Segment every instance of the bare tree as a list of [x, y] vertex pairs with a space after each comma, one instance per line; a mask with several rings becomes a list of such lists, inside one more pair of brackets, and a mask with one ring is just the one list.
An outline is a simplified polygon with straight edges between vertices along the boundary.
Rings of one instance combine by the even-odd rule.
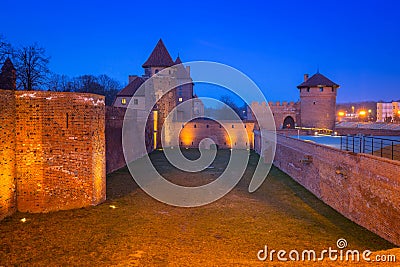
[[[244, 119], [246, 115], [246, 113], [247, 107], [245, 103], [240, 107], [236, 103], [231, 95], [222, 95], [219, 100], [224, 103], [235, 111], [236, 114], [242, 119]], [[241, 102], [243, 101], [238, 101]]]
[[114, 90], [120, 90], [122, 86], [121, 83], [114, 79], [104, 74], [100, 75], [97, 78], [98, 83], [103, 86], [105, 91]]
[[78, 92], [82, 92], [93, 93], [103, 95], [106, 97], [106, 105], [112, 105], [113, 102], [117, 94], [122, 87], [120, 83], [106, 75], [95, 76], [91, 75], [84, 75], [73, 79], [75, 80], [76, 90]]
[[12, 57], [13, 51], [11, 44], [7, 42], [3, 35], [0, 35], [0, 67], [8, 57]]
[[111, 106], [118, 93], [122, 88], [122, 87], [121, 83], [114, 79], [113, 79], [106, 75], [101, 75], [97, 78], [99, 83], [104, 89], [104, 93], [106, 100], [106, 105]]
[[13, 49], [10, 43], [5, 39], [3, 35], [0, 34], [0, 66], [3, 65], [4, 62], [8, 57], [12, 57], [13, 53]]
[[28, 90], [39, 89], [46, 84], [49, 71], [48, 64], [50, 58], [46, 56], [44, 48], [39, 46], [35, 43], [35, 44], [28, 46], [22, 47], [15, 52], [14, 60], [17, 73], [17, 85], [19, 89]]
[[106, 99], [106, 105], [111, 106], [117, 94], [121, 89], [122, 87], [121, 83], [114, 79], [106, 75], [101, 75], [97, 76], [91, 75], [84, 75], [72, 78], [72, 79], [65, 75], [61, 75], [53, 73], [49, 75], [48, 81], [46, 85], [47, 90], [52, 91], [71, 92], [92, 93], [102, 95], [104, 95]]
[[70, 78], [66, 75], [62, 75], [54, 73], [51, 73], [48, 77], [46, 86], [48, 91], [52, 91], [67, 92], [74, 91], [73, 84]]
[[77, 91], [78, 92], [92, 93], [104, 95], [104, 89], [98, 82], [98, 80], [96, 76], [92, 75], [83, 75], [78, 77], [77, 76], [76, 81], [78, 86]]

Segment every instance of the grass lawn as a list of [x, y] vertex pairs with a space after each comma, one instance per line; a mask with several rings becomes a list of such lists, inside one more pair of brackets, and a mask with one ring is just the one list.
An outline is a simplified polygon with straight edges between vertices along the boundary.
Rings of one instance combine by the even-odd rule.
[[[158, 202], [147, 195], [135, 184], [126, 167], [107, 176], [107, 202], [94, 207], [43, 214], [28, 214], [18, 213], [0, 222], [0, 266], [21, 265], [50, 266], [59, 265], [122, 266], [232, 266], [249, 266], [266, 264], [257, 261], [257, 252], [266, 245], [272, 250], [313, 249], [319, 252], [330, 247], [336, 249], [336, 239], [345, 238], [348, 243], [348, 249], [379, 251], [394, 248], [394, 245], [348, 220], [323, 203], [284, 173], [273, 167], [262, 187], [252, 195], [246, 191], [258, 159], [256, 154], [252, 152], [246, 173], [234, 190], [220, 200], [205, 206], [194, 208], [181, 208], [171, 206]], [[169, 179], [179, 184], [193, 185], [207, 183], [217, 178], [224, 168], [229, 157], [230, 150], [220, 150], [214, 163], [215, 168], [205, 170], [199, 173], [184, 173], [170, 166], [161, 151], [155, 151], [150, 155], [159, 171]], [[189, 157], [196, 158], [198, 151], [188, 150], [183, 152]], [[326, 266], [331, 266], [333, 262], [325, 262]], [[26, 222], [20, 222], [21, 218], [26, 218]], [[292, 263], [293, 267], [300, 263]]]

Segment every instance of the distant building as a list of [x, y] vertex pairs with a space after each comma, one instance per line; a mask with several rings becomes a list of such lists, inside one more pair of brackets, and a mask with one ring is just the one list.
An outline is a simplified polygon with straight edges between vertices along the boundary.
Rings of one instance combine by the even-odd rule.
[[144, 83], [145, 79], [141, 77], [135, 76], [129, 76], [129, 84], [118, 93], [113, 105], [113, 106], [118, 107], [127, 107], [127, 106], [132, 99], [134, 102], [132, 108], [135, 109], [144, 109], [144, 101], [145, 103], [144, 96], [145, 98], [144, 91], [141, 95], [137, 94], [134, 98], [134, 95], [141, 85]]
[[398, 118], [400, 117], [400, 102], [386, 102], [388, 103], [382, 102], [378, 102], [377, 105], [377, 122], [393, 122]]

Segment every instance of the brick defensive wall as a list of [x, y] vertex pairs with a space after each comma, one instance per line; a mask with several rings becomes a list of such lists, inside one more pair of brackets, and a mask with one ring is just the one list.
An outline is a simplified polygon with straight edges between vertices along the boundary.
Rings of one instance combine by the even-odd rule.
[[36, 91], [20, 91], [0, 90], [0, 182], [0, 218], [10, 215], [17, 210], [23, 212], [45, 212], [78, 208], [98, 204], [105, 200], [106, 194], [105, 178], [106, 173], [105, 142], [105, 112], [104, 97], [92, 94], [83, 94]]

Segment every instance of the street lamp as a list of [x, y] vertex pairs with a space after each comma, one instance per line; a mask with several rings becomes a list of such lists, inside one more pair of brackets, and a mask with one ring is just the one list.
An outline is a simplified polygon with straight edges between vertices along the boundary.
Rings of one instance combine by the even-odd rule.
[[359, 111], [359, 117], [361, 121], [364, 121], [365, 117], [365, 115], [368, 113], [364, 110], [360, 110], [362, 111]]
[[345, 112], [341, 111], [339, 111], [338, 114], [338, 121], [341, 122], [342, 121], [344, 116], [345, 116]]

